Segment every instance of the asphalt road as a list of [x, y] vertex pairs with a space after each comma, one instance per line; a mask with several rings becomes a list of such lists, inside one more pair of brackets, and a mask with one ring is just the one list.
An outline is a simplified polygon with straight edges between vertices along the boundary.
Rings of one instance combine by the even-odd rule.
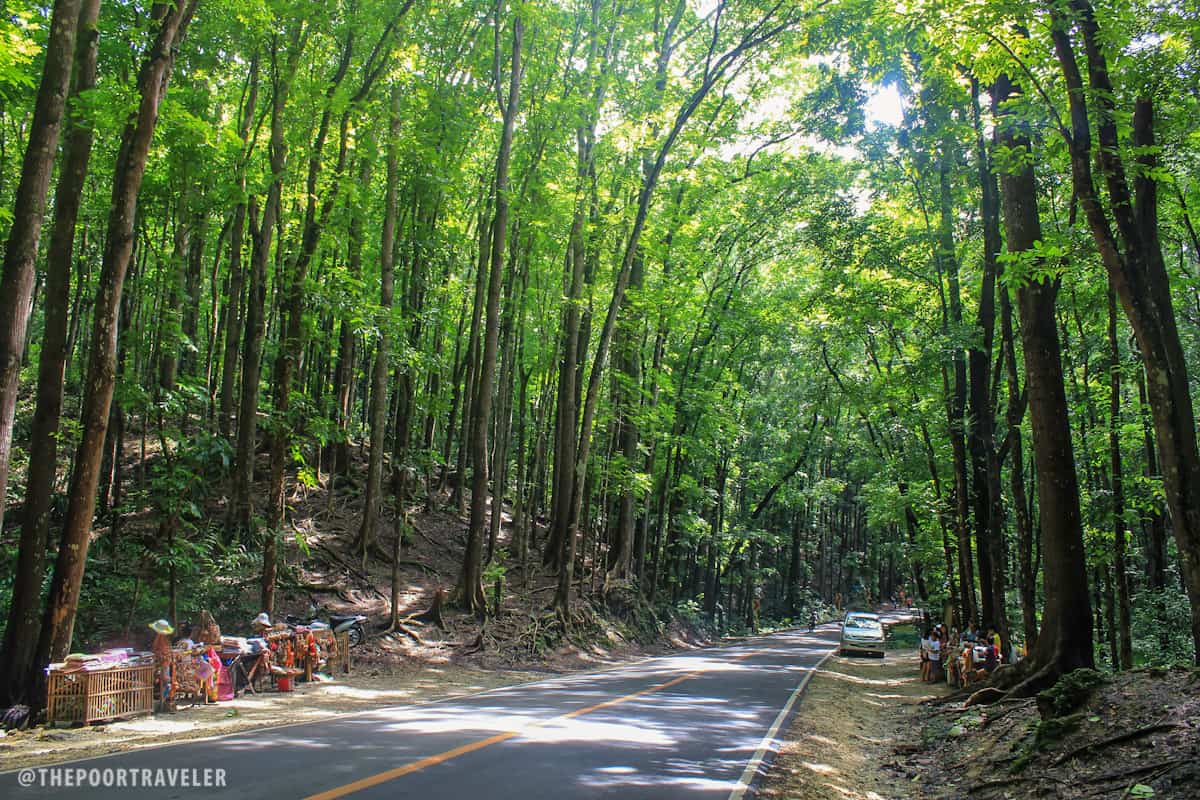
[[[791, 632], [753, 638], [734, 645], [662, 657], [599, 672], [572, 675], [428, 704], [391, 707], [320, 721], [163, 746], [59, 765], [58, 786], [52, 772], [36, 774], [30, 787], [28, 774], [0, 773], [0, 798], [309, 798], [313, 800], [393, 798], [511, 800], [606, 798], [653, 798], [657, 800], [740, 799], [771, 756], [772, 737], [786, 721], [809, 673], [836, 644], [839, 626], [827, 624], [814, 634]], [[208, 786], [118, 786], [121, 780], [205, 782], [204, 769], [224, 769], [222, 788], [215, 772], [207, 775]], [[188, 769], [186, 776], [165, 770]]]

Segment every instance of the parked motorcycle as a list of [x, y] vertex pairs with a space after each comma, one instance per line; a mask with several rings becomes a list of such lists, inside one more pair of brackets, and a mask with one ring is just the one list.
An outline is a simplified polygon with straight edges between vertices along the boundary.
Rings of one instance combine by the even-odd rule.
[[329, 615], [327, 622], [315, 617], [310, 621], [306, 622], [300, 618], [293, 615], [285, 615], [285, 621], [289, 626], [306, 625], [311, 628], [317, 628], [326, 627], [332, 630], [335, 634], [347, 632], [349, 646], [356, 647], [362, 644], [366, 639], [366, 624], [369, 618], [364, 615], [335, 615]]

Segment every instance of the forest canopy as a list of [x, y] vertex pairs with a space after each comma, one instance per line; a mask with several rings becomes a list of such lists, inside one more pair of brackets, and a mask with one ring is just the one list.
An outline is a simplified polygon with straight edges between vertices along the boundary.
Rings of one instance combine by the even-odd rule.
[[413, 513], [451, 508], [465, 534], [451, 600], [465, 612], [488, 614], [486, 587], [497, 574], [555, 576], [550, 607], [565, 627], [579, 598], [674, 609], [728, 628], [807, 616], [813, 608], [908, 597], [958, 628], [995, 625], [1008, 650], [1030, 653], [1013, 684], [1025, 692], [1072, 668], [1196, 660], [1200, 638], [1200, 468], [1194, 400], [1200, 341], [1200, 244], [1190, 210], [1200, 205], [1200, 16], [1187, 4], [1074, 0], [885, 3], [863, 0], [554, 0], [550, 2], [182, 0], [172, 3], [0, 0], [0, 585], [0, 689], [13, 701], [34, 696], [43, 665], [146, 616], [176, 619], [181, 595], [241, 612], [274, 611], [315, 524], [292, 513], [298, 493], [343, 493], [356, 509], [341, 542], [355, 564], [401, 563]]

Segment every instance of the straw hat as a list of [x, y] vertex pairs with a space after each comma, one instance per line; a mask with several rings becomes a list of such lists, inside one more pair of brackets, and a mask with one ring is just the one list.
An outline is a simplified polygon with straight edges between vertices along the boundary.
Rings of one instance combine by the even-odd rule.
[[158, 634], [169, 635], [173, 633], [174, 629], [166, 619], [160, 619], [150, 624], [147, 626]]
[[263, 611], [253, 619], [254, 624], [266, 627], [271, 627], [272, 625], [269, 614]]

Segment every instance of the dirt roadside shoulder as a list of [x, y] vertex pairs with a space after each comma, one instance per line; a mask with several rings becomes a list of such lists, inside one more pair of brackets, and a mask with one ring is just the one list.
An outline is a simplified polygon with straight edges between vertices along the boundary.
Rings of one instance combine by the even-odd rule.
[[920, 681], [919, 655], [915, 650], [889, 651], [884, 659], [832, 655], [814, 675], [801, 698], [782, 745], [756, 796], [792, 800], [827, 800], [831, 798], [861, 798], [865, 800], [897, 800], [914, 795], [903, 772], [897, 768], [896, 743], [911, 740], [912, 716], [919, 701], [948, 693], [946, 684], [925, 684]]

